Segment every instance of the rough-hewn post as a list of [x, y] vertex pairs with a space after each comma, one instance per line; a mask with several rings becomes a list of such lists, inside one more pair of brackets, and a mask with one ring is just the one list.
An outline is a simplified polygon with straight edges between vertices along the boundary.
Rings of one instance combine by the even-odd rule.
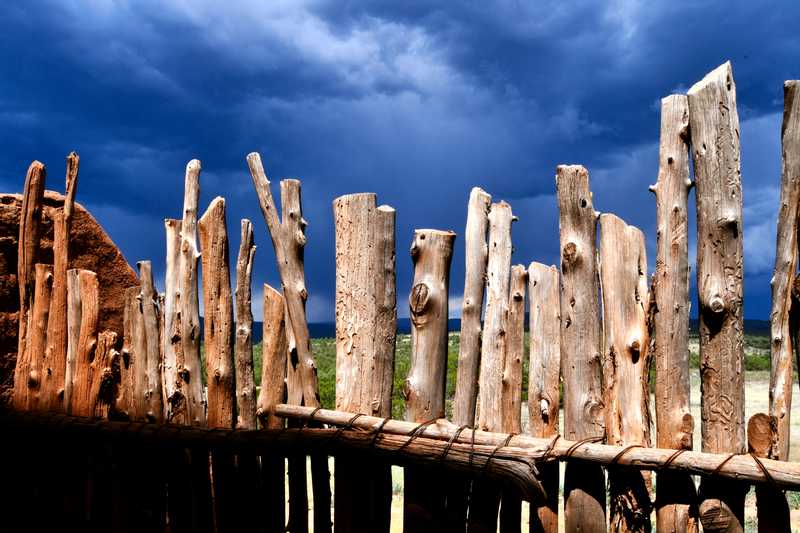
[[[449, 274], [455, 236], [453, 232], [428, 229], [415, 230], [411, 253], [414, 269], [413, 285], [409, 295], [410, 315], [412, 324], [410, 369], [404, 384], [403, 394], [406, 401], [405, 419], [410, 421], [421, 422], [445, 416], [445, 390], [448, 338], [448, 306]], [[436, 531], [436, 520], [441, 520], [444, 509], [444, 485], [441, 480], [427, 472], [407, 467], [405, 473], [404, 531]]]
[[182, 220], [166, 219], [164, 223], [166, 235], [166, 261], [165, 288], [163, 312], [163, 369], [163, 398], [166, 421], [181, 425], [190, 425], [187, 409], [185, 391], [186, 384], [180, 374], [184, 366], [184, 360], [182, 348], [181, 303], [180, 285], [181, 281], [181, 232]]
[[[596, 238], [596, 216], [589, 187], [589, 174], [583, 166], [557, 166], [556, 185], [559, 208], [562, 288], [560, 300], [561, 320], [561, 364], [564, 392], [564, 436], [572, 441], [593, 437], [603, 438], [604, 430], [600, 344], [601, 320], [599, 309], [595, 242]], [[605, 497], [605, 481], [602, 469], [594, 465], [570, 463], [566, 466], [565, 481], [565, 531], [597, 532], [606, 530]]]
[[[528, 274], [530, 349], [528, 391], [528, 412], [529, 416], [528, 433], [533, 437], [549, 438], [558, 434], [558, 426], [560, 395], [559, 389], [560, 367], [560, 332], [559, 277], [557, 267], [534, 262], [529, 265]], [[559, 464], [552, 463], [539, 466], [540, 478], [547, 495], [545, 503], [535, 509], [531, 507], [530, 518], [530, 532], [558, 533]]]
[[53, 247], [54, 264], [53, 269], [53, 289], [48, 323], [47, 344], [45, 359], [40, 408], [58, 411], [64, 411], [64, 392], [66, 380], [67, 324], [67, 273], [69, 262], [69, 237], [70, 225], [77, 185], [79, 158], [77, 154], [73, 152], [67, 156], [66, 184], [63, 208], [55, 211], [53, 217], [54, 226]]
[[[689, 328], [688, 195], [693, 184], [689, 176], [688, 136], [689, 120], [688, 98], [684, 95], [671, 95], [661, 100], [661, 124], [658, 180], [650, 189], [655, 194], [657, 226], [657, 255], [653, 289], [655, 304], [653, 325], [654, 331], [655, 387], [657, 446], [662, 448], [691, 449], [694, 423], [690, 410], [689, 350], [688, 344]], [[679, 532], [696, 531], [696, 490], [692, 477], [674, 472], [659, 472], [656, 496], [657, 530]]]
[[[337, 409], [385, 417], [391, 415], [391, 400], [396, 328], [395, 250], [395, 211], [387, 206], [376, 207], [376, 195], [371, 192], [341, 196], [333, 201], [336, 244], [336, 403]], [[391, 511], [391, 478], [389, 465], [380, 461], [372, 461], [365, 465], [363, 458], [339, 455], [336, 466], [353, 475], [335, 476], [335, 525], [345, 530], [389, 531]]]
[[798, 207], [800, 203], [800, 93], [800, 81], [792, 80], [784, 83], [784, 109], [782, 131], [782, 160], [781, 201], [777, 224], [776, 254], [774, 274], [772, 280], [771, 343], [770, 414], [777, 420], [777, 448], [769, 451], [771, 457], [788, 461], [790, 439], [790, 415], [792, 399], [792, 376], [793, 341], [798, 331], [792, 331], [792, 322], [789, 318], [796, 316], [800, 310], [793, 308], [792, 285], [797, 272], [798, 234]]
[[[65, 385], [63, 402], [65, 411], [70, 414], [72, 402], [74, 377], [76, 370], [78, 340], [80, 335], [81, 310], [79, 270], [70, 268], [67, 272], [67, 342], [65, 374]], [[120, 408], [120, 397], [114, 402], [118, 411]], [[125, 370], [120, 363], [121, 372]]]
[[47, 342], [47, 327], [52, 293], [53, 275], [52, 266], [38, 263], [35, 266], [35, 279], [32, 308], [30, 312], [30, 322], [27, 332], [26, 349], [28, 353], [27, 358], [29, 362], [29, 377], [26, 383], [27, 393], [26, 409], [35, 410], [40, 408], [43, 374], [47, 371], [44, 367]]
[[[745, 450], [742, 288], [743, 266], [742, 206], [738, 115], [736, 107], [736, 92], [730, 62], [725, 62], [688, 91], [690, 125], [696, 182], [697, 216], [697, 273], [699, 309], [702, 433], [702, 451], [718, 453], [740, 453]], [[742, 531], [744, 520], [744, 498], [746, 487], [705, 477], [701, 484], [700, 520], [705, 530]]]
[[462, 303], [461, 318], [461, 328], [456, 388], [453, 406], [453, 422], [459, 425], [470, 425], [474, 423], [478, 391], [478, 378], [481, 349], [481, 316], [483, 305], [488, 255], [487, 237], [488, 225], [488, 215], [492, 196], [476, 186], [470, 193], [465, 234], [465, 284]]
[[243, 429], [256, 429], [256, 390], [253, 366], [252, 333], [253, 321], [251, 297], [251, 285], [253, 261], [256, 247], [253, 243], [253, 230], [251, 221], [247, 219], [241, 219], [241, 225], [240, 246], [237, 260], [235, 297], [236, 301], [236, 338], [235, 342], [237, 417], [236, 427]]
[[90, 365], [89, 405], [92, 417], [107, 418], [114, 401], [114, 366], [119, 355], [116, 349], [117, 333], [109, 330], [105, 330], [97, 336], [97, 346], [94, 357]]
[[30, 322], [30, 314], [34, 294], [35, 266], [40, 237], [40, 223], [46, 173], [44, 164], [34, 160], [28, 168], [25, 181], [19, 223], [17, 278], [20, 300], [17, 361], [15, 367], [13, 405], [17, 410], [27, 410], [28, 384], [30, 377], [30, 352], [27, 348], [27, 335]]
[[[758, 531], [762, 533], [781, 532], [791, 531], [791, 525], [790, 512], [784, 491], [767, 483], [755, 485]], [[747, 431], [748, 435], [748, 451], [758, 457], [767, 458], [777, 445], [778, 435], [777, 427], [778, 423], [775, 417], [762, 413], [757, 413], [749, 418]]]
[[225, 217], [225, 200], [221, 197], [217, 197], [211, 203], [199, 221], [198, 228], [202, 252], [204, 319], [204, 339], [207, 382], [208, 422], [209, 427], [229, 428], [233, 427], [235, 406], [233, 344], [233, 331], [234, 327], [228, 251], [228, 241]]
[[[72, 403], [70, 407], [71, 414], [77, 416], [93, 416], [94, 410], [94, 403], [91, 397], [91, 362], [95, 356], [97, 345], [99, 305], [99, 288], [96, 273], [86, 270], [78, 270], [77, 275], [77, 295], [69, 294], [68, 298], [72, 306], [74, 302], [79, 302], [80, 310], [80, 325], [76, 349], [75, 372], [73, 382]], [[67, 287], [73, 289], [73, 283]], [[72, 270], [68, 277], [73, 277]]]
[[[115, 409], [120, 416], [132, 420], [136, 418], [135, 391], [135, 365], [134, 340], [139, 312], [138, 299], [141, 287], [134, 286], [126, 289], [124, 293], [123, 330], [123, 338], [122, 349], [119, 360], [119, 367], [120, 373], [115, 404]], [[70, 296], [70, 313], [72, 313], [73, 300]], [[80, 311], [80, 301], [77, 302], [78, 314]], [[69, 338], [72, 339], [72, 331]], [[69, 289], [72, 291], [72, 284]]]
[[141, 334], [144, 339], [145, 353], [136, 353], [137, 363], [144, 365], [143, 372], [143, 388], [135, 391], [143, 400], [144, 411], [143, 415], [150, 422], [159, 423], [164, 420], [164, 411], [162, 399], [161, 352], [161, 345], [160, 310], [158, 306], [158, 295], [155, 290], [150, 261], [141, 261], [137, 263], [141, 282], [141, 289], [139, 297], [139, 305], [143, 330]]
[[[602, 214], [599, 220], [601, 234], [599, 250], [605, 338], [603, 371], [607, 444], [618, 446], [649, 446], [649, 420], [648, 398], [649, 344], [647, 320], [649, 303], [647, 265], [644, 236], [639, 229], [628, 225], [614, 214]], [[611, 467], [609, 471], [610, 531], [639, 532], [650, 531], [651, 504], [646, 480], [641, 472]]]
[[181, 226], [180, 277], [180, 304], [181, 350], [183, 357], [183, 366], [178, 371], [184, 385], [182, 388], [185, 395], [187, 417], [190, 425], [206, 426], [206, 404], [203, 398], [203, 387], [201, 375], [200, 346], [199, 339], [200, 335], [198, 281], [198, 261], [200, 254], [197, 248], [197, 215], [199, 195], [199, 177], [201, 165], [199, 160], [193, 159], [186, 166], [183, 216]]

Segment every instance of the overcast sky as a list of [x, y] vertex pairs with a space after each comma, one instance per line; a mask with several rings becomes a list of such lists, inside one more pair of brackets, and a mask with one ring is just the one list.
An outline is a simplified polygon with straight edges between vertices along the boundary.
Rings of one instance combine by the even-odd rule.
[[646, 188], [656, 180], [660, 97], [685, 90], [726, 59], [732, 60], [737, 89], [741, 131], [745, 237], [745, 317], [768, 319], [780, 177], [780, 132], [783, 80], [800, 77], [800, 2], [634, 2], [490, 1], [461, 2], [292, 1], [29, 1], [4, 3], [0, 26], [0, 190], [20, 191], [28, 163], [37, 158], [48, 166], [48, 189], [63, 189], [64, 158], [73, 148], [82, 155], [78, 200], [92, 211], [130, 262], [150, 258], [163, 288], [165, 245], [163, 219], [181, 216], [184, 165], [191, 157], [202, 160], [201, 211], [217, 195], [226, 196], [232, 253], [238, 246], [240, 217], [253, 219], [258, 243], [253, 288], [260, 298], [262, 282], [278, 284], [274, 258], [245, 162], [247, 152], [260, 151], [271, 179], [294, 176], [302, 180], [305, 217], [309, 222], [306, 267], [311, 322], [333, 321], [334, 278], [333, 199], [340, 194], [370, 191], [397, 210], [398, 312], [405, 317], [412, 272], [408, 251], [414, 227], [453, 229], [458, 233], [451, 282], [451, 316], [458, 316], [463, 285], [463, 230], [470, 187], [477, 185], [510, 203], [519, 220], [513, 227], [514, 263], [558, 261], [558, 231], [554, 176], [557, 163], [581, 163], [589, 169], [596, 210], [615, 213], [645, 230], [652, 269], [655, 239], [654, 199]]

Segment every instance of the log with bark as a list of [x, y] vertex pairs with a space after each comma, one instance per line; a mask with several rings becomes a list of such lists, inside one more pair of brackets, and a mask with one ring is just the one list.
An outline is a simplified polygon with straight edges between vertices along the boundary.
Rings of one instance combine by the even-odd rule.
[[[649, 188], [655, 193], [657, 225], [657, 259], [652, 291], [655, 303], [653, 325], [654, 335], [656, 425], [656, 444], [660, 448], [692, 449], [694, 423], [690, 410], [689, 349], [689, 319], [688, 194], [693, 185], [689, 175], [688, 139], [689, 133], [689, 115], [688, 100], [685, 95], [671, 95], [661, 100], [661, 127], [659, 153], [659, 170], [657, 183]], [[696, 531], [696, 490], [691, 477], [670, 472], [658, 473], [658, 489], [656, 496], [657, 529], [677, 532]]]
[[[742, 206], [738, 115], [736, 107], [736, 92], [730, 62], [725, 62], [688, 91], [689, 116], [696, 181], [697, 219], [697, 273], [699, 314], [702, 432], [702, 451], [717, 453], [741, 453], [746, 449], [744, 418], [744, 364], [742, 299], [743, 255]], [[745, 487], [729, 482], [722, 483], [707, 477], [700, 486], [700, 520], [705, 530], [743, 531]]]
[[[559, 279], [557, 267], [533, 262], [529, 265], [528, 274], [530, 349], [528, 391], [528, 434], [534, 437], [551, 438], [558, 434], [558, 419], [560, 400], [560, 330]], [[556, 462], [539, 466], [540, 477], [545, 493], [544, 504], [530, 511], [531, 532], [556, 533], [558, 528], [559, 469]]]
[[[588, 172], [583, 166], [557, 166], [556, 184], [559, 213], [562, 287], [560, 301], [561, 325], [561, 364], [564, 392], [564, 436], [571, 441], [593, 437], [602, 438], [605, 430], [604, 425], [600, 344], [601, 320], [599, 308], [595, 242], [596, 238], [596, 214], [593, 207]], [[565, 475], [565, 522], [567, 531], [605, 531], [606, 524], [605, 503], [605, 481], [602, 469], [594, 465], [569, 463]]]
[[[649, 343], [647, 322], [649, 297], [648, 290], [647, 264], [644, 235], [639, 229], [628, 225], [614, 214], [602, 214], [599, 219], [601, 233], [599, 255], [604, 321], [604, 358], [603, 371], [606, 426], [606, 443], [617, 446], [650, 446], [649, 391]], [[651, 530], [651, 503], [648, 489], [649, 481], [642, 473], [620, 468], [609, 468], [609, 530], [623, 532], [646, 532]]]
[[[448, 339], [448, 309], [449, 277], [455, 233], [430, 229], [415, 230], [411, 251], [411, 255], [414, 266], [414, 278], [409, 297], [411, 324], [411, 358], [409, 372], [403, 386], [403, 395], [406, 402], [405, 418], [410, 421], [420, 423], [445, 416], [445, 391]], [[404, 531], [435, 531], [439, 520], [443, 517], [445, 486], [440, 477], [428, 471], [410, 468], [405, 470]]]

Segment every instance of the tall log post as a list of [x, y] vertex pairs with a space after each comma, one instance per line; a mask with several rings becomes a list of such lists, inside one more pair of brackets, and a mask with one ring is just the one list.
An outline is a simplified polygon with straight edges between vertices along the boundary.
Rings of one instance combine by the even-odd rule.
[[[511, 271], [509, 306], [507, 324], [507, 343], [505, 349], [502, 377], [501, 404], [502, 427], [504, 432], [519, 434], [522, 429], [521, 419], [522, 379], [524, 351], [525, 297], [528, 275], [525, 265], [513, 265]], [[500, 530], [504, 533], [519, 532], [521, 527], [521, 499], [517, 491], [511, 490], [503, 490], [500, 512]]]
[[[762, 483], [755, 486], [757, 506], [757, 517], [758, 529], [759, 533], [784, 532], [791, 532], [791, 524], [790, 511], [784, 491], [767, 483]], [[778, 422], [775, 417], [761, 413], [757, 413], [749, 418], [747, 431], [748, 435], [748, 451], [758, 457], [768, 458], [775, 448], [778, 438]]]
[[[602, 438], [605, 430], [602, 397], [602, 371], [600, 349], [600, 320], [595, 242], [596, 238], [596, 216], [589, 187], [589, 174], [583, 166], [557, 166], [556, 185], [559, 209], [562, 287], [560, 300], [561, 324], [561, 364], [564, 392], [564, 436], [572, 441], [593, 437]], [[605, 497], [605, 481], [602, 469], [594, 465], [571, 463], [566, 466], [565, 481], [565, 531], [601, 532], [606, 530]]]
[[158, 295], [155, 290], [150, 260], [137, 262], [141, 283], [139, 299], [141, 318], [140, 322], [144, 329], [138, 334], [144, 338], [144, 345], [145, 352], [137, 355], [138, 363], [143, 364], [143, 368], [138, 367], [144, 377], [141, 384], [142, 388], [135, 392], [142, 398], [144, 410], [143, 415], [149, 422], [160, 423], [164, 420], [161, 367], [161, 345], [160, 310], [158, 304]]
[[[69, 269], [67, 273], [67, 344], [65, 374], [64, 407], [67, 414], [71, 414], [72, 397], [76, 369], [78, 340], [80, 336], [81, 310], [79, 269]], [[118, 407], [121, 402], [118, 397], [114, 402]], [[126, 311], [127, 306], [123, 306]]]
[[[376, 207], [376, 196], [373, 192], [341, 196], [333, 201], [336, 244], [336, 409], [385, 417], [391, 415], [391, 403], [396, 327], [395, 250], [395, 211], [387, 206]], [[391, 466], [381, 461], [371, 461], [365, 465], [363, 457], [339, 455], [336, 460], [337, 469], [353, 474], [335, 476], [335, 525], [347, 531], [389, 531], [391, 514]]]
[[474, 425], [478, 388], [478, 380], [481, 349], [481, 314], [483, 305], [488, 255], [487, 237], [488, 225], [488, 215], [491, 203], [491, 196], [480, 188], [474, 187], [470, 194], [465, 234], [465, 284], [462, 303], [460, 344], [455, 395], [453, 406], [453, 422], [459, 425]]
[[784, 83], [784, 110], [781, 134], [782, 152], [781, 202], [778, 216], [775, 266], [772, 280], [771, 343], [770, 413], [777, 420], [777, 446], [769, 451], [769, 457], [787, 461], [789, 456], [793, 371], [792, 367], [793, 351], [798, 352], [792, 344], [798, 332], [792, 329], [799, 310], [793, 307], [792, 285], [797, 273], [798, 235], [798, 208], [800, 200], [800, 81], [792, 80]]
[[[741, 453], [745, 451], [744, 410], [744, 366], [742, 300], [743, 254], [742, 231], [742, 206], [739, 141], [739, 122], [736, 107], [736, 92], [730, 63], [726, 62], [692, 87], [688, 93], [690, 124], [696, 181], [697, 217], [697, 273], [699, 309], [702, 433], [702, 451], [718, 453]], [[742, 531], [744, 522], [744, 498], [746, 487], [705, 477], [700, 486], [700, 519], [704, 529], [710, 531]]]
[[163, 338], [162, 342], [163, 360], [163, 399], [166, 421], [181, 425], [190, 425], [187, 408], [185, 389], [188, 385], [181, 376], [184, 365], [181, 317], [181, 234], [182, 220], [166, 219], [164, 223], [166, 235], [166, 259], [165, 292], [163, 311]]
[[[308, 293], [305, 285], [303, 249], [306, 243], [305, 230], [307, 223], [302, 216], [299, 180], [282, 180], [281, 185], [281, 202], [282, 212], [279, 218], [259, 153], [254, 152], [247, 155], [247, 161], [262, 213], [272, 241], [286, 304], [287, 329], [290, 333], [289, 338], [295, 340], [294, 349], [288, 361], [292, 368], [287, 370], [287, 381], [296, 378], [302, 394], [296, 404], [314, 407], [320, 406], [317, 370], [312, 351], [305, 308]], [[331, 531], [330, 508], [329, 472], [326, 456], [311, 456], [312, 481], [314, 492], [314, 532]], [[289, 401], [293, 400], [291, 387], [289, 387]], [[293, 525], [296, 531], [301, 526]]]
[[[448, 339], [448, 309], [449, 275], [455, 236], [453, 232], [428, 229], [416, 230], [410, 252], [414, 266], [414, 278], [409, 300], [412, 327], [411, 334], [411, 359], [409, 373], [404, 383], [403, 394], [406, 401], [405, 419], [420, 423], [435, 418], [443, 418], [445, 414], [445, 391]], [[404, 531], [437, 531], [437, 525], [444, 511], [444, 485], [441, 479], [423, 470], [405, 468]]]
[[110, 330], [104, 330], [97, 336], [97, 346], [94, 357], [90, 365], [89, 399], [91, 412], [91, 416], [98, 418], [107, 418], [114, 401], [114, 387], [115, 381], [114, 370], [119, 354], [116, 349], [117, 339], [117, 333]]
[[[605, 337], [603, 374], [605, 398], [606, 436], [607, 444], [618, 446], [649, 446], [649, 378], [647, 308], [649, 302], [646, 252], [643, 232], [611, 214], [602, 214], [599, 219], [601, 234], [599, 249]], [[611, 467], [609, 471], [610, 530], [618, 532], [645, 532], [651, 530], [651, 505], [647, 481], [641, 472]]]
[[182, 389], [185, 396], [186, 418], [192, 426], [206, 426], [206, 404], [204, 399], [200, 355], [200, 333], [198, 283], [198, 261], [200, 254], [197, 248], [197, 214], [199, 195], [199, 176], [201, 169], [200, 160], [193, 159], [186, 166], [183, 215], [180, 232], [181, 236], [179, 286], [180, 284], [180, 308], [181, 350], [183, 357], [183, 366], [177, 370], [184, 386]]
[[30, 379], [30, 352], [27, 348], [28, 329], [30, 325], [30, 314], [34, 295], [35, 267], [40, 237], [40, 222], [46, 175], [45, 165], [35, 160], [29, 167], [26, 176], [19, 222], [17, 281], [19, 292], [19, 326], [17, 360], [15, 365], [13, 403], [16, 410], [27, 410], [28, 396], [28, 383]]
[[256, 247], [253, 243], [253, 229], [251, 221], [247, 219], [241, 219], [241, 225], [240, 246], [237, 260], [235, 297], [236, 301], [236, 334], [235, 349], [236, 371], [235, 375], [237, 406], [237, 420], [236, 427], [242, 429], [256, 429], [257, 422], [256, 415], [256, 390], [253, 366], [252, 332], [253, 322], [251, 295], [252, 266]]
[[204, 338], [206, 371], [208, 392], [208, 427], [233, 428], [235, 420], [233, 338], [234, 325], [229, 266], [225, 200], [218, 196], [211, 203], [198, 224], [200, 243], [202, 251], [204, 319], [205, 334]]
[[[119, 360], [119, 381], [117, 389], [117, 395], [114, 407], [120, 417], [132, 420], [136, 419], [135, 388], [135, 354], [134, 344], [135, 330], [139, 313], [138, 298], [141, 288], [134, 286], [126, 289], [124, 293], [123, 322], [123, 338], [122, 349]], [[80, 302], [78, 301], [78, 312], [80, 312]], [[70, 298], [70, 311], [73, 303]], [[72, 284], [69, 289], [72, 291]], [[72, 332], [69, 337], [72, 339]], [[70, 271], [70, 273], [78, 271]]]
[[[657, 446], [661, 448], [692, 449], [694, 423], [690, 410], [689, 341], [689, 321], [688, 194], [693, 184], [689, 176], [688, 138], [689, 134], [689, 115], [688, 100], [685, 95], [671, 95], [661, 100], [661, 125], [658, 180], [650, 189], [655, 194], [657, 223], [657, 255], [653, 291], [655, 300], [654, 329], [655, 387]], [[656, 498], [657, 530], [680, 533], [697, 530], [697, 506], [695, 485], [691, 477], [673, 472], [659, 472]]]
[[[283, 429], [284, 419], [275, 415], [275, 406], [284, 401], [286, 394], [285, 380], [287, 365], [287, 336], [285, 318], [285, 302], [281, 293], [267, 284], [263, 284], [263, 320], [261, 389], [259, 394], [257, 415], [263, 429]], [[285, 527], [285, 460], [279, 456], [262, 456], [263, 504], [265, 508], [264, 516], [267, 521], [264, 525], [266, 532], [282, 532]], [[303, 480], [305, 485], [305, 474]]]
[[[95, 356], [98, 342], [99, 288], [96, 273], [86, 270], [78, 270], [77, 275], [77, 288], [71, 283], [69, 289], [78, 288], [77, 294], [68, 294], [69, 302], [79, 302], [80, 312], [80, 324], [76, 350], [75, 372], [72, 387], [73, 391], [70, 411], [73, 416], [93, 417], [95, 404], [91, 395], [92, 385], [92, 369], [91, 364]], [[70, 271], [69, 277], [74, 277], [76, 271]]]
[[[532, 437], [551, 438], [558, 434], [558, 421], [560, 398], [560, 330], [559, 277], [557, 267], [534, 262], [529, 265], [528, 276], [530, 339], [528, 394], [528, 413], [529, 417], [528, 432]], [[539, 466], [540, 478], [547, 497], [544, 503], [534, 510], [532, 505], [530, 512], [530, 533], [558, 533], [559, 464], [552, 463]]]
[[48, 323], [47, 341], [40, 408], [47, 410], [64, 411], [64, 399], [66, 379], [67, 325], [67, 273], [69, 262], [69, 239], [70, 225], [77, 185], [79, 156], [73, 151], [67, 158], [66, 181], [64, 203], [63, 207], [55, 211], [54, 218], [53, 257], [54, 256], [52, 297]]
[[47, 328], [52, 295], [53, 277], [52, 266], [38, 263], [35, 266], [35, 279], [32, 308], [30, 312], [30, 324], [27, 331], [26, 351], [28, 351], [29, 369], [27, 384], [27, 397], [26, 410], [36, 410], [41, 408], [40, 403], [42, 399], [42, 384], [43, 376], [46, 371], [45, 366], [45, 354], [47, 343]]

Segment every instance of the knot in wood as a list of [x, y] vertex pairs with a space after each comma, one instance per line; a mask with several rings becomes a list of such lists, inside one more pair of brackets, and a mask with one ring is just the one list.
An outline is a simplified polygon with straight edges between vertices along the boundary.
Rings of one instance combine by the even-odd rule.
[[717, 314], [722, 313], [725, 309], [725, 303], [722, 297], [718, 295], [714, 295], [709, 301], [709, 308], [712, 312]]
[[563, 260], [565, 264], [571, 264], [577, 261], [578, 257], [578, 248], [576, 243], [572, 242], [568, 242], [563, 249]]
[[428, 285], [424, 283], [417, 283], [412, 289], [409, 299], [411, 315], [416, 318], [422, 316], [428, 308], [430, 299], [430, 291]]

